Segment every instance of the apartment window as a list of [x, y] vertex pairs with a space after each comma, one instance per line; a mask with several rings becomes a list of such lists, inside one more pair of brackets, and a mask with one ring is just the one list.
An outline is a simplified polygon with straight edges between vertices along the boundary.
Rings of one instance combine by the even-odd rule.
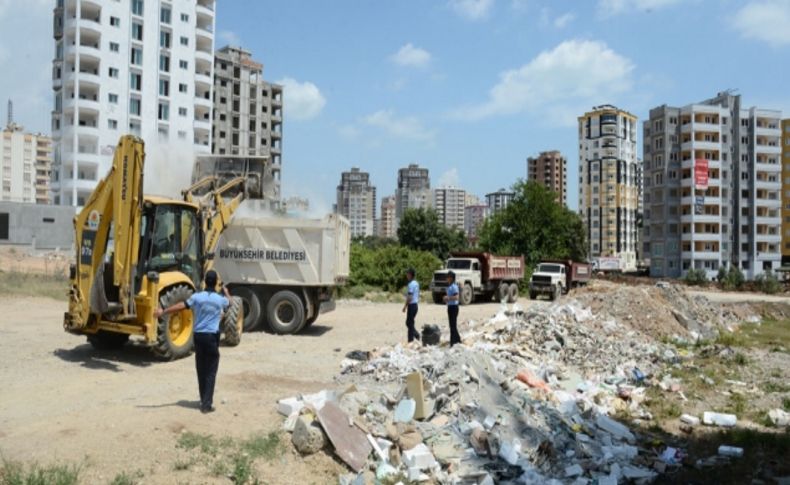
[[159, 94], [162, 96], [169, 96], [169, 80], [164, 79], [160, 79], [159, 82]]
[[141, 75], [140, 73], [132, 72], [130, 75], [130, 88], [133, 90], [140, 91], [141, 89]]
[[186, 131], [178, 131], [178, 138], [181, 139], [186, 139], [187, 135]]
[[130, 114], [140, 116], [141, 112], [141, 102], [139, 98], [133, 98], [130, 98], [130, 109], [129, 107]]
[[179, 83], [179, 87], [178, 88], [180, 93], [186, 93], [188, 92], [188, 88], [187, 84], [181, 83]]
[[130, 131], [131, 133], [139, 136], [141, 133], [141, 126], [139, 122], [131, 122], [129, 126]]
[[188, 46], [188, 38], [184, 36], [181, 36], [180, 39], [180, 44], [183, 46]]
[[227, 103], [227, 99], [224, 97], [220, 97], [220, 104], [225, 104]]
[[109, 44], [109, 48], [111, 52], [119, 52], [119, 44], [115, 42], [110, 42]]
[[226, 132], [224, 131], [220, 131], [219, 135], [221, 139], [227, 138], [226, 137]]
[[186, 117], [187, 115], [187, 108], [183, 107], [179, 107], [178, 112], [179, 116]]
[[185, 13], [182, 13], [180, 16], [181, 21], [184, 22], [189, 22], [189, 15]]
[[109, 103], [113, 104], [117, 104], [118, 102], [118, 96], [117, 94], [109, 93], [108, 95], [108, 99]]
[[137, 47], [133, 47], [131, 50], [131, 64], [134, 65], [142, 65], [142, 54], [143, 56], [142, 48]]
[[120, 27], [120, 18], [112, 16], [110, 18], [110, 25], [116, 27]]
[[170, 120], [169, 119], [169, 105], [166, 103], [160, 102], [158, 105], [158, 119], [164, 121]]
[[741, 136], [741, 144], [748, 144], [748, 137], [743, 136], [742, 138]]
[[114, 78], [118, 78], [119, 76], [119, 71], [117, 68], [113, 68], [111, 66], [108, 70], [109, 77]]
[[171, 11], [170, 7], [162, 7], [160, 11], [160, 22], [164, 24], [170, 24], [171, 22]]
[[132, 26], [132, 38], [133, 40], [142, 41], [143, 39], [143, 28], [142, 24], [133, 21]]
[[170, 72], [169, 64], [169, 56], [168, 56], [164, 54], [160, 54], [159, 67], [160, 71], [165, 72]]
[[144, 11], [144, 4], [143, 0], [132, 0], [132, 13], [135, 15], [142, 16]]
[[165, 48], [170, 48], [171, 46], [171, 33], [166, 31], [160, 31], [160, 47]]
[[185, 70], [188, 69], [188, 61], [184, 60], [180, 60], [179, 62], [179, 66], [180, 68]]
[[741, 126], [744, 127], [748, 127], [749, 125], [749, 120], [747, 119], [742, 119], [741, 122]]
[[108, 120], [108, 128], [112, 130], [116, 130], [118, 125], [118, 124], [117, 120], [109, 119]]

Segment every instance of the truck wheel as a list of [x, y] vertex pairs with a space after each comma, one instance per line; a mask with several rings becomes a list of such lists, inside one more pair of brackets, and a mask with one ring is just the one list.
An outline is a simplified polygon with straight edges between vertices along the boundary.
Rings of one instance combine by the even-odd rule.
[[[164, 360], [174, 360], [188, 356], [193, 349], [193, 312], [189, 309], [185, 309], [176, 313], [161, 316], [158, 320], [157, 327], [157, 340], [152, 349], [155, 355]], [[193, 289], [189, 286], [182, 284], [168, 288], [160, 294], [159, 303], [162, 308], [166, 308], [180, 302], [186, 301], [193, 294]]]
[[256, 292], [249, 288], [242, 286], [230, 288], [231, 294], [242, 299], [242, 308], [244, 317], [243, 326], [243, 331], [248, 332], [258, 330], [261, 325], [261, 305], [260, 300]]
[[432, 293], [433, 303], [436, 304], [443, 304], [443, 295], [440, 293]]
[[283, 290], [274, 294], [269, 300], [267, 304], [267, 314], [266, 314], [270, 329], [277, 334], [292, 334], [298, 332], [305, 325], [304, 307], [300, 298], [293, 292], [287, 290]]
[[509, 287], [507, 283], [503, 282], [499, 286], [496, 293], [497, 297], [497, 301], [502, 302], [506, 302], [508, 298], [509, 294]]
[[232, 296], [228, 308], [223, 316], [220, 327], [222, 334], [222, 338], [221, 342], [229, 346], [237, 346], [240, 342], [243, 329], [244, 317], [242, 300], [240, 297]]
[[106, 331], [104, 330], [100, 330], [95, 334], [87, 335], [87, 339], [94, 349], [99, 350], [117, 350], [127, 343], [130, 336], [126, 334]]
[[516, 283], [512, 283], [509, 285], [508, 298], [508, 303], [514, 303], [518, 300], [519, 292], [518, 286]]
[[554, 301], [558, 300], [561, 294], [561, 287], [560, 285], [556, 285], [553, 291], [551, 296], [551, 300]]
[[460, 300], [460, 305], [468, 305], [472, 303], [474, 296], [473, 289], [470, 283], [465, 283], [461, 291]]

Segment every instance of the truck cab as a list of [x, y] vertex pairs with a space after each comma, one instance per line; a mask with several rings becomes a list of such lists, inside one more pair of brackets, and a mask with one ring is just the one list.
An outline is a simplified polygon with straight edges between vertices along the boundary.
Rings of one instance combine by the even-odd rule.
[[529, 286], [530, 298], [534, 300], [539, 294], [549, 294], [552, 300], [556, 300], [561, 294], [568, 291], [567, 284], [567, 268], [565, 264], [557, 263], [540, 263], [535, 270], [531, 277]]
[[456, 282], [461, 292], [468, 286], [471, 290], [469, 295], [460, 294], [461, 304], [470, 304], [473, 297], [472, 291], [482, 285], [482, 278], [480, 265], [480, 261], [475, 258], [460, 258], [451, 257], [446, 261], [445, 268], [435, 272], [430, 287], [434, 303], [438, 304], [443, 302], [443, 297], [446, 293], [449, 284], [447, 275], [451, 271], [455, 272]]

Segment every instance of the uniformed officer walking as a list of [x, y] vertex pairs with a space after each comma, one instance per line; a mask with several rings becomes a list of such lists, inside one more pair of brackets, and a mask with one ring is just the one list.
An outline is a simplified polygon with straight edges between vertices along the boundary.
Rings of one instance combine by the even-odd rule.
[[408, 282], [404, 305], [402, 311], [407, 314], [406, 321], [408, 336], [408, 342], [411, 342], [415, 339], [419, 340], [420, 336], [415, 327], [415, 318], [418, 312], [419, 292], [419, 285], [415, 278], [415, 270], [411, 268], [407, 270], [406, 274]]
[[444, 300], [447, 305], [447, 311], [450, 329], [450, 346], [461, 343], [460, 335], [457, 329], [457, 321], [459, 310], [459, 289], [456, 280], [455, 272], [451, 271], [447, 274], [449, 283]]

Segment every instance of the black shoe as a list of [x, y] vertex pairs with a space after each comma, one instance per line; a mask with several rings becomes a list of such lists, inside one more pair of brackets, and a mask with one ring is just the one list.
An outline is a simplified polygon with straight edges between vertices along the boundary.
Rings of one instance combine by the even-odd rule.
[[214, 412], [216, 410], [213, 406], [209, 406], [211, 407], [201, 408], [201, 413], [206, 414]]

